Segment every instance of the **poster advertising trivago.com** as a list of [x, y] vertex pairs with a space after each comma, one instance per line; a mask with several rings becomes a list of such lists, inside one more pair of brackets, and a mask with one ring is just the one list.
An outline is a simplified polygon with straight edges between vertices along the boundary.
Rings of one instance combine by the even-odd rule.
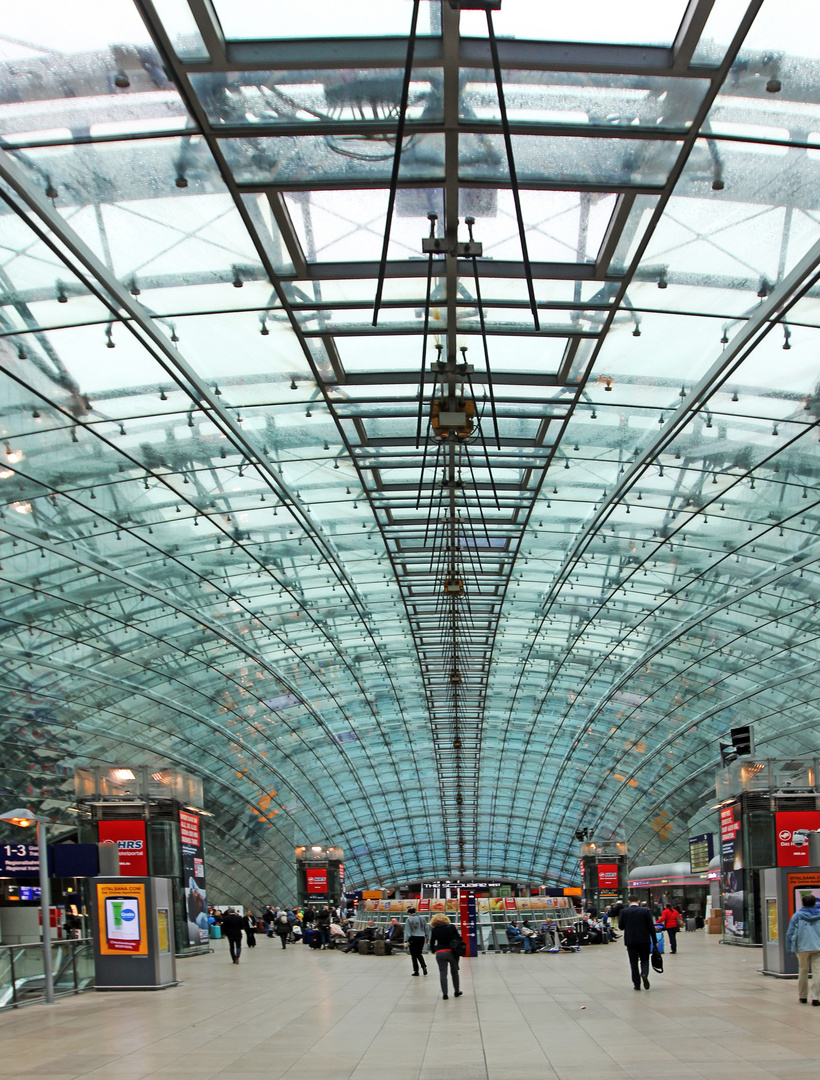
[[200, 820], [197, 815], [180, 811], [180, 831], [182, 866], [182, 879], [189, 946], [196, 946], [207, 943], [209, 935], [205, 882], [204, 857], [201, 835]]

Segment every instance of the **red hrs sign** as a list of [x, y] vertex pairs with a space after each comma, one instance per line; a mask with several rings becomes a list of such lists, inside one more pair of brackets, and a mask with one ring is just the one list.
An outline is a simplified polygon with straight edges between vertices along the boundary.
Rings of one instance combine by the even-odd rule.
[[327, 894], [328, 884], [327, 869], [316, 869], [306, 868], [307, 895], [323, 896]]
[[120, 876], [148, 876], [148, 868], [145, 821], [141, 820], [103, 821], [98, 824], [100, 843], [116, 843], [119, 852]]
[[618, 863], [599, 863], [597, 868], [598, 872], [598, 888], [601, 890], [617, 890], [618, 886]]

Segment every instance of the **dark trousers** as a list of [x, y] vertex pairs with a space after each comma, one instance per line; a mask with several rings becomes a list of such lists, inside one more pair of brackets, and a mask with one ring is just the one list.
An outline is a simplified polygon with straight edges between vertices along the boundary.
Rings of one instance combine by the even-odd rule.
[[286, 943], [287, 937], [289, 933], [289, 929], [281, 932], [277, 930], [277, 934], [280, 938], [281, 946], [284, 950], [286, 947]]
[[651, 943], [636, 945], [628, 945], [627, 950], [630, 963], [633, 985], [639, 988], [641, 977], [648, 978], [649, 968], [649, 959], [651, 947]]
[[324, 946], [328, 946], [330, 943], [330, 928], [329, 924], [320, 924], [317, 928]]
[[232, 961], [239, 959], [242, 948], [242, 942], [241, 937], [237, 938], [232, 937], [228, 938], [230, 954]]
[[453, 953], [451, 949], [438, 951], [435, 954], [439, 969], [442, 994], [446, 996], [448, 992], [447, 973], [449, 967], [453, 984], [454, 993], [460, 990], [458, 959]]
[[666, 927], [666, 931], [668, 935], [670, 944], [670, 949], [671, 953], [676, 953], [677, 949], [676, 939], [678, 932], [678, 927]]
[[419, 964], [425, 973], [427, 969], [423, 955], [423, 951], [426, 941], [426, 937], [419, 935], [413, 935], [408, 937], [408, 946], [413, 965], [413, 972], [418, 974]]
[[254, 948], [256, 944], [255, 938], [256, 936], [256, 931], [248, 928], [245, 930], [247, 940], [247, 944], [249, 948]]

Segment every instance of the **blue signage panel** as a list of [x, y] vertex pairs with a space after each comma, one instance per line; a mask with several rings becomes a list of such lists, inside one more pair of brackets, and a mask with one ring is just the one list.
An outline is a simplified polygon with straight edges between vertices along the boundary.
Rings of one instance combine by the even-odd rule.
[[37, 878], [39, 874], [39, 858], [37, 845], [17, 844], [0, 845], [0, 877], [27, 878]]

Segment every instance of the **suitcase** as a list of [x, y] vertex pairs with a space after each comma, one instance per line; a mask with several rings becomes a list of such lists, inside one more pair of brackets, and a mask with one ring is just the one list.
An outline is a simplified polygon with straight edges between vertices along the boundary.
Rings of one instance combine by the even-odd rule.
[[373, 942], [373, 954], [377, 956], [385, 956], [385, 942], [382, 940], [377, 940]]
[[357, 945], [357, 948], [360, 955], [369, 955], [371, 950], [371, 942], [365, 939], [366, 940], [360, 940]]
[[685, 920], [685, 928], [686, 932], [693, 932], [697, 929], [696, 925], [696, 921], [697, 921], [695, 917], [690, 917]]

